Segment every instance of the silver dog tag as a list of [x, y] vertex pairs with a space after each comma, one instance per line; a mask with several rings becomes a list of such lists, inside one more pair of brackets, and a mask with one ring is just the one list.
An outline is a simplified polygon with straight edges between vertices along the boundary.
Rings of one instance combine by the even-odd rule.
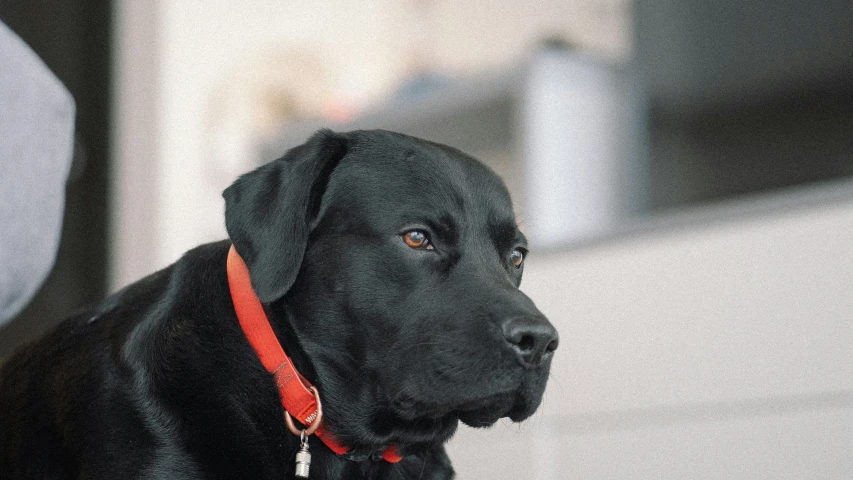
[[298, 478], [309, 478], [309, 474], [311, 459], [311, 455], [309, 452], [307, 439], [303, 438], [300, 450], [297, 452], [296, 457], [295, 476]]

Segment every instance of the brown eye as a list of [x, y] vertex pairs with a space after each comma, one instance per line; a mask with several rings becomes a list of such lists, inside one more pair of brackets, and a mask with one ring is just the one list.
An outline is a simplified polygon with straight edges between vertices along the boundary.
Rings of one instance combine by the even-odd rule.
[[419, 249], [431, 249], [433, 248], [429, 241], [426, 234], [422, 231], [418, 230], [413, 230], [403, 234], [403, 240], [409, 247]]
[[511, 252], [510, 257], [511, 262], [515, 268], [520, 268], [523, 262], [524, 258], [524, 253], [521, 249], [516, 249]]

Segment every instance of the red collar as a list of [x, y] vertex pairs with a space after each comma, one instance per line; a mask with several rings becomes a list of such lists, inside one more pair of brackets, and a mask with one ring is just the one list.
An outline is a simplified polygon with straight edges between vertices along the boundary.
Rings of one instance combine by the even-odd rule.
[[[311, 384], [297, 371], [283, 350], [274, 333], [261, 304], [252, 287], [248, 270], [244, 262], [232, 245], [227, 256], [227, 273], [231, 295], [237, 317], [243, 331], [265, 368], [275, 376], [284, 409], [293, 417], [306, 426], [310, 426], [317, 414], [317, 403], [311, 389]], [[314, 433], [329, 449], [340, 455], [346, 453], [349, 449], [337, 441], [322, 423]], [[391, 445], [382, 453], [382, 458], [391, 463], [399, 462], [402, 458], [396, 451], [395, 445]]]

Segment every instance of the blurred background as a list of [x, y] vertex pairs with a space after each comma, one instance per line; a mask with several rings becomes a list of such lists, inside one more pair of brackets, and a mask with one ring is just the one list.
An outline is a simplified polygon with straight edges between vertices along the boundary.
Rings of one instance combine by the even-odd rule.
[[460, 479], [790, 478], [853, 479], [853, 4], [848, 0], [716, 0], [633, 2], [629, 0], [530, 0], [525, 2], [424, 0], [351, 0], [285, 2], [277, 0], [32, 0], [0, 3], [0, 18], [32, 46], [75, 96], [78, 111], [76, 156], [69, 183], [63, 238], [56, 267], [39, 295], [20, 317], [0, 330], [0, 358], [80, 307], [170, 263], [192, 246], [225, 237], [221, 191], [241, 173], [274, 159], [318, 129], [387, 128], [447, 143], [479, 157], [505, 178], [532, 246], [523, 288], [561, 331], [561, 342], [542, 409], [523, 425], [501, 424], [485, 432], [463, 428], [449, 446]]

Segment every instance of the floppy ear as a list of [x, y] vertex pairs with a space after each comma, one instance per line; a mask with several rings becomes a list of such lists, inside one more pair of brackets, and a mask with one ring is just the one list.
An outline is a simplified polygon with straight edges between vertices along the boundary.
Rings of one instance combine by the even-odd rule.
[[253, 287], [260, 301], [267, 303], [282, 297], [293, 284], [299, 271], [306, 248], [311, 226], [319, 210], [321, 199], [332, 171], [347, 151], [347, 138], [328, 130], [320, 130], [304, 144], [288, 151], [285, 156], [242, 176], [224, 191], [226, 228], [235, 248], [248, 267]]

